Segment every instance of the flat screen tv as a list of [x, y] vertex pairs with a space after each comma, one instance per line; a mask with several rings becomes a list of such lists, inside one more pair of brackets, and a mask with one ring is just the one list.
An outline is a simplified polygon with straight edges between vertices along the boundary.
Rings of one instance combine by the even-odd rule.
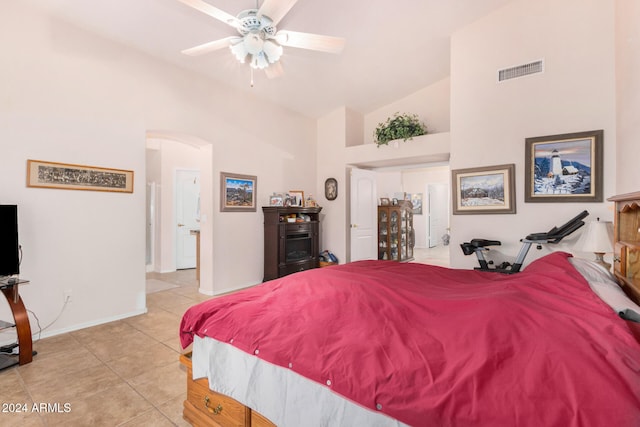
[[0, 276], [9, 276], [19, 274], [19, 266], [20, 262], [18, 236], [18, 226], [17, 205], [0, 205]]

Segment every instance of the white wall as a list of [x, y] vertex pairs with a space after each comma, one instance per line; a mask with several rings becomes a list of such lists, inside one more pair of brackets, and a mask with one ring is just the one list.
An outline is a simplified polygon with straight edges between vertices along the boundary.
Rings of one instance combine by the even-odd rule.
[[[493, 252], [498, 260], [513, 259], [520, 245], [519, 239], [533, 232], [543, 232], [571, 218], [585, 208], [591, 212], [590, 218], [613, 219], [609, 203], [524, 203], [524, 178], [525, 138], [599, 129], [604, 129], [604, 198], [615, 193], [616, 119], [614, 52], [614, 4], [607, 0], [548, 0], [534, 1], [518, 0], [459, 31], [452, 37], [451, 88], [451, 169], [512, 163], [516, 164], [516, 193], [517, 215], [453, 215], [451, 223], [452, 245], [477, 237], [502, 240], [503, 246]], [[498, 69], [541, 59], [545, 60], [545, 73], [500, 83], [496, 82]], [[475, 262], [472, 256], [464, 257], [460, 251], [452, 251], [452, 267], [471, 267]], [[548, 252], [534, 250], [529, 255], [527, 262]]]
[[404, 192], [403, 187], [402, 175], [401, 171], [394, 168], [392, 171], [378, 170], [376, 176], [376, 186], [378, 199], [383, 198], [393, 199], [398, 194], [396, 193]]
[[364, 144], [373, 143], [375, 130], [380, 123], [384, 123], [387, 119], [397, 113], [415, 114], [425, 123], [428, 133], [445, 133], [450, 131], [450, 78], [445, 78], [410, 95], [368, 113], [364, 117]]
[[617, 85], [616, 89], [617, 101], [616, 109], [617, 115], [617, 142], [618, 146], [617, 157], [616, 178], [617, 186], [616, 193], [626, 193], [640, 191], [640, 171], [637, 154], [629, 155], [629, 153], [637, 153], [640, 144], [640, 4], [637, 0], [616, 0], [616, 75]]
[[[259, 283], [262, 279], [263, 233], [261, 208], [271, 192], [297, 188], [312, 192], [316, 187], [315, 145], [316, 125], [312, 120], [229, 89], [205, 77], [192, 74], [56, 20], [20, 2], [8, 2], [0, 15], [0, 44], [3, 54], [0, 70], [0, 152], [5, 166], [0, 170], [0, 202], [19, 204], [20, 240], [24, 250], [22, 276], [32, 281], [21, 290], [26, 306], [37, 314], [43, 326], [52, 321], [61, 310], [64, 289], [73, 290], [73, 301], [46, 334], [53, 334], [144, 312], [145, 308], [145, 143], [148, 130], [196, 136], [208, 144], [205, 151], [212, 170], [203, 171], [211, 197], [201, 211], [211, 220], [203, 228], [202, 292], [215, 293]], [[131, 169], [136, 176], [133, 194], [35, 189], [25, 187], [26, 158]], [[254, 213], [220, 213], [218, 207], [220, 170], [258, 176], [258, 210]], [[0, 319], [10, 315], [4, 305], [0, 304]]]
[[[347, 143], [347, 124], [349, 113], [347, 109], [340, 108], [318, 120], [316, 165], [318, 172], [316, 189], [317, 201], [322, 208], [320, 216], [321, 220], [321, 250], [331, 250], [341, 263], [345, 263], [347, 251], [348, 219], [348, 208], [349, 194], [347, 173], [343, 159], [345, 147]], [[327, 178], [336, 178], [338, 185], [338, 197], [334, 200], [330, 201], [325, 198], [324, 191], [324, 184]]]

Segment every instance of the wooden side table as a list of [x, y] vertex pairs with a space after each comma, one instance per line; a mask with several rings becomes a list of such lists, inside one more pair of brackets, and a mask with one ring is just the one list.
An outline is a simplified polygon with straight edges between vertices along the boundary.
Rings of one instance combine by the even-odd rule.
[[4, 355], [0, 355], [0, 370], [17, 364], [23, 365], [31, 362], [33, 357], [31, 328], [27, 312], [23, 302], [19, 294], [19, 285], [29, 283], [27, 280], [11, 279], [0, 280], [0, 289], [4, 295], [11, 309], [15, 324], [4, 322], [0, 322], [0, 329], [16, 326], [19, 348], [19, 352], [17, 362], [15, 356]]

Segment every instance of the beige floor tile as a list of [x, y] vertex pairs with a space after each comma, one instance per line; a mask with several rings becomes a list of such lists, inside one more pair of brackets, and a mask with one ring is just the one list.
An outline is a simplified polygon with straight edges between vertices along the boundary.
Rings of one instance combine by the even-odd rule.
[[72, 349], [75, 349], [79, 342], [70, 334], [64, 334], [56, 336], [33, 341], [33, 349], [38, 352], [35, 358], [41, 359], [49, 356], [68, 352]]
[[122, 357], [105, 362], [112, 369], [125, 380], [129, 380], [142, 374], [150, 371], [156, 368], [168, 365], [174, 363], [179, 359], [179, 353], [160, 343], [155, 343], [144, 350], [144, 353], [125, 353]]
[[16, 403], [24, 403], [31, 400], [30, 399], [25, 386], [18, 373], [17, 369], [7, 369], [0, 372], [0, 403], [7, 403], [11, 402]]
[[142, 397], [127, 384], [121, 384], [116, 386], [106, 389], [87, 397], [81, 397], [74, 399], [70, 402], [70, 411], [66, 413], [48, 413], [45, 417], [49, 426], [116, 426], [134, 418], [152, 409], [151, 404]]
[[155, 339], [162, 342], [170, 339], [178, 334], [181, 315], [168, 312], [165, 310], [151, 310], [143, 317], [138, 316], [135, 318], [127, 319], [128, 323], [138, 330]]
[[187, 348], [183, 349], [180, 343], [180, 340], [178, 336], [177, 336], [165, 341], [163, 341], [163, 344], [172, 349], [180, 353], [185, 353], [191, 351], [192, 345], [191, 343]]
[[122, 383], [122, 379], [107, 366], [102, 364], [68, 375], [64, 374], [57, 376], [50, 376], [34, 381], [29, 382], [28, 385], [31, 395], [36, 402], [58, 402], [67, 403], [78, 397], [85, 398], [104, 390]]
[[19, 411], [14, 411], [0, 414], [0, 425], [4, 427], [37, 427], [46, 426], [44, 419], [39, 414], [31, 411], [31, 402], [22, 402], [27, 407], [23, 406]]
[[184, 406], [184, 402], [186, 398], [186, 392], [182, 396], [176, 397], [162, 404], [158, 408], [166, 417], [172, 421], [176, 426], [185, 427], [190, 425], [182, 416]]
[[162, 308], [167, 309], [179, 306], [186, 306], [193, 305], [195, 302], [191, 299], [179, 294], [172, 293], [170, 291], [166, 292], [159, 292], [147, 295], [147, 302], [148, 306], [153, 306]]
[[206, 295], [199, 292], [199, 286], [195, 285], [196, 286], [188, 286], [176, 288], [166, 292], [173, 294], [183, 296], [192, 300], [198, 301], [202, 301], [207, 299], [212, 298], [212, 296]]
[[130, 420], [119, 425], [118, 427], [163, 427], [165, 426], [170, 427], [175, 425], [172, 421], [167, 418], [163, 413], [156, 409], [152, 409]]
[[188, 309], [197, 304], [197, 302], [192, 300], [187, 300], [189, 301], [188, 303], [176, 304], [170, 307], [164, 307], [165, 310], [169, 312], [177, 315], [181, 318], [182, 316]]
[[179, 396], [186, 397], [186, 372], [177, 359], [174, 363], [164, 366], [158, 367], [132, 378], [128, 381], [131, 386], [155, 406], [157, 406]]
[[55, 381], [61, 378], [73, 377], [74, 374], [88, 368], [94, 368], [102, 364], [96, 357], [85, 348], [80, 345], [76, 345], [75, 347], [69, 348], [67, 352], [61, 352], [52, 354], [40, 353], [35, 357], [31, 363], [17, 367], [21, 378], [29, 388], [30, 383], [39, 383], [45, 381]]
[[90, 342], [84, 344], [86, 348], [100, 360], [104, 362], [119, 358], [128, 353], [133, 353], [144, 354], [145, 349], [158, 341], [131, 326], [128, 326], [129, 329], [124, 333], [116, 335], [105, 335], [93, 338]]

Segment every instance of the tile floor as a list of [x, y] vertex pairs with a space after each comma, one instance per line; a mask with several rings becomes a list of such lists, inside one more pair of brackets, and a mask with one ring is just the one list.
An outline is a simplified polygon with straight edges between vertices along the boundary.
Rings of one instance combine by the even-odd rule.
[[451, 246], [449, 245], [439, 245], [432, 248], [414, 248], [414, 262], [441, 266], [444, 267], [449, 267], [450, 265], [449, 253]]
[[[146, 276], [179, 285], [175, 288], [146, 295], [149, 313], [44, 339], [34, 343], [34, 349], [39, 353], [30, 364], [0, 371], [0, 405], [0, 426], [151, 426], [188, 426], [182, 418], [182, 405], [186, 395], [186, 372], [178, 362], [181, 351], [178, 339], [178, 329], [181, 316], [188, 307], [210, 297], [198, 293], [194, 270], [185, 270], [167, 274], [150, 274]], [[59, 410], [38, 412], [33, 410], [33, 403], [59, 404]], [[18, 413], [10, 404], [26, 405], [27, 412]], [[65, 412], [65, 403], [70, 410]]]

